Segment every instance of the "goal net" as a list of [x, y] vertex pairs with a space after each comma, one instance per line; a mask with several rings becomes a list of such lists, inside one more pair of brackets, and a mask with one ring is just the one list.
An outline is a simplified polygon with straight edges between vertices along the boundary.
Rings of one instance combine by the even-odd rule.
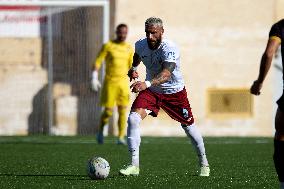
[[109, 4], [108, 0], [79, 1], [47, 1], [23, 0], [21, 1], [0, 1], [0, 73], [0, 135], [52, 134], [60, 135], [93, 134], [97, 131], [101, 109], [99, 105], [99, 93], [95, 93], [90, 89], [91, 65], [103, 43], [107, 41], [109, 36]]

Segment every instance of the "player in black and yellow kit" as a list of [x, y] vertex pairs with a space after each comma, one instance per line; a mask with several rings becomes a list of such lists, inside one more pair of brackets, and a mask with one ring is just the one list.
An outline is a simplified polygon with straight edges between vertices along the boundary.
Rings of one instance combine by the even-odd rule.
[[97, 136], [97, 140], [99, 144], [103, 144], [104, 140], [103, 131], [104, 126], [107, 124], [113, 112], [113, 107], [116, 106], [118, 107], [118, 112], [119, 116], [118, 121], [118, 144], [126, 144], [125, 137], [125, 132], [127, 116], [127, 107], [129, 103], [130, 93], [129, 80], [127, 75], [128, 71], [131, 67], [134, 52], [132, 47], [129, 43], [125, 42], [128, 30], [127, 24], [119, 24], [116, 29], [116, 39], [110, 41], [103, 45], [93, 65], [92, 83], [92, 87], [94, 91], [98, 91], [100, 87], [100, 83], [98, 80], [98, 72], [101, 66], [103, 61], [105, 60], [105, 74], [104, 83], [102, 88], [101, 101], [101, 105], [105, 108], [101, 116], [101, 119], [99, 127], [99, 131]]
[[[259, 95], [262, 87], [263, 82], [270, 68], [273, 57], [277, 50], [280, 45], [281, 45], [282, 67], [284, 67], [284, 45], [280, 44], [284, 41], [284, 19], [283, 19], [273, 25], [269, 33], [269, 38], [267, 44], [266, 49], [262, 56], [259, 73], [258, 79], [254, 82], [251, 88], [251, 93], [255, 95]], [[276, 129], [274, 140], [274, 155], [273, 157], [276, 170], [280, 183], [280, 189], [284, 189], [284, 88], [282, 95], [278, 101], [277, 100], [278, 108], [276, 113], [275, 122], [275, 131]], [[283, 77], [284, 80], [284, 74]]]

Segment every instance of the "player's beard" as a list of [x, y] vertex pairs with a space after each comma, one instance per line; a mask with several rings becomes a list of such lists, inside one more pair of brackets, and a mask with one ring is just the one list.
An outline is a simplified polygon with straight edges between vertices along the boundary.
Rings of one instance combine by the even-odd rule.
[[152, 40], [147, 39], [148, 47], [152, 50], [154, 50], [158, 48], [161, 43], [162, 38], [161, 40], [161, 38], [154, 41], [150, 41]]

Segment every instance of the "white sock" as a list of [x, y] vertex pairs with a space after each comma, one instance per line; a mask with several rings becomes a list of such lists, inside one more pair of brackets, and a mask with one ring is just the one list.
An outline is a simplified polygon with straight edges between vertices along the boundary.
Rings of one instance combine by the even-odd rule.
[[134, 112], [130, 112], [128, 119], [127, 135], [127, 139], [128, 147], [131, 157], [131, 164], [135, 166], [139, 167], [139, 148], [141, 141], [139, 125], [141, 121], [142, 120], [140, 115], [138, 113]]
[[182, 127], [189, 138], [190, 138], [193, 145], [197, 153], [200, 165], [203, 166], [207, 166], [209, 165], [206, 156], [204, 144], [202, 136], [198, 129], [195, 125], [196, 124], [193, 124], [189, 126], [182, 125]]

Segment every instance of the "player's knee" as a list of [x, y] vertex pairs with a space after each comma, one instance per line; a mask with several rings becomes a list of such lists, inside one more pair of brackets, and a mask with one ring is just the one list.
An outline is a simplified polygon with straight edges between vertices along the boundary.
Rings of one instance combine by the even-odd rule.
[[105, 109], [102, 115], [103, 118], [110, 118], [108, 117], [112, 116], [112, 110], [110, 109]]
[[282, 129], [278, 130], [276, 130], [275, 135], [275, 139], [277, 140], [284, 141], [284, 130]]
[[276, 124], [275, 131], [276, 129], [275, 134], [275, 139], [278, 140], [284, 141], [284, 129], [283, 125]]
[[119, 107], [118, 110], [119, 115], [123, 115], [126, 114], [127, 108], [128, 107]]
[[130, 112], [128, 119], [128, 125], [131, 126], [135, 125], [141, 121], [141, 116], [136, 112]]
[[134, 123], [135, 125], [136, 115], [135, 116], [134, 112], [130, 112], [129, 117], [128, 115], [128, 120], [127, 121], [129, 126], [133, 125]]
[[194, 123], [190, 124], [185, 124], [181, 123], [181, 127], [184, 129], [190, 128], [191, 126], [191, 128], [195, 127], [195, 124]]

